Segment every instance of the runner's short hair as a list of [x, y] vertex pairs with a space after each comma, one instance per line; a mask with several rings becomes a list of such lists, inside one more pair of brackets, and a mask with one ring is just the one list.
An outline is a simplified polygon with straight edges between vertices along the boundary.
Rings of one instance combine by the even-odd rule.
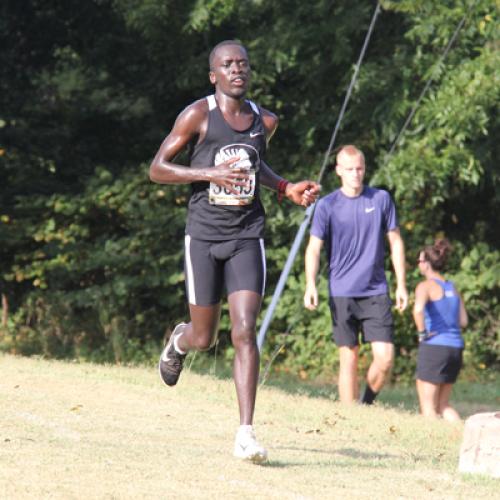
[[363, 152], [355, 146], [353, 145], [344, 145], [339, 148], [337, 154], [336, 159], [337, 157], [337, 165], [339, 162], [339, 157], [342, 155], [346, 155], [351, 157], [354, 156], [360, 156], [364, 159], [362, 160], [365, 161], [365, 157]]
[[209, 58], [209, 64], [210, 70], [213, 70], [213, 61], [215, 57], [217, 50], [223, 46], [234, 45], [238, 46], [242, 48], [247, 52], [247, 50], [245, 46], [240, 42], [236, 40], [226, 40], [221, 42], [214, 46], [210, 53]]

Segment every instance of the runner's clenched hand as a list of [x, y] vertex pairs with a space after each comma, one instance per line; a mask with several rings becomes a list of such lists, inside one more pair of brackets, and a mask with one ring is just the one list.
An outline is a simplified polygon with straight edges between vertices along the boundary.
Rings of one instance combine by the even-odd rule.
[[285, 194], [287, 198], [288, 198], [297, 205], [301, 205], [307, 207], [315, 202], [320, 190], [320, 185], [315, 182], [308, 180], [304, 180], [296, 183], [290, 183], [287, 185]]
[[232, 193], [238, 195], [239, 191], [235, 188], [239, 186], [248, 186], [250, 180], [247, 168], [246, 169], [230, 166], [237, 162], [241, 159], [238, 157], [234, 157], [229, 159], [222, 163], [207, 170], [207, 180], [216, 184], [226, 189]]

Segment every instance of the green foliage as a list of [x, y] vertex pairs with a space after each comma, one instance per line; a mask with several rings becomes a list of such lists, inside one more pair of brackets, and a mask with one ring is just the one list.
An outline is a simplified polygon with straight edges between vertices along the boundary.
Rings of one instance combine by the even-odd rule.
[[499, 360], [500, 342], [500, 252], [492, 249], [483, 243], [479, 243], [473, 249], [462, 261], [459, 269], [453, 278], [462, 293], [470, 318], [470, 326], [466, 331], [465, 339], [467, 346], [467, 356], [476, 369], [470, 372], [482, 371], [487, 367], [496, 366]]
[[[152, 360], [167, 328], [186, 315], [182, 267], [184, 227], [188, 186], [155, 186], [147, 179], [147, 165], [180, 110], [187, 104], [211, 91], [207, 76], [209, 50], [220, 40], [235, 38], [248, 45], [253, 71], [252, 98], [279, 114], [281, 124], [267, 156], [275, 171], [293, 180], [316, 177], [374, 8], [373, 2], [284, 1], [280, 2], [217, 0], [101, 0], [93, 2], [30, 2], [3, 2], [0, 20], [0, 67], [0, 172], [4, 181], [0, 190], [0, 288], [10, 304], [10, 319], [0, 334], [1, 348], [18, 352], [122, 362]], [[499, 338], [498, 215], [500, 211], [498, 121], [499, 80], [498, 21], [494, 4], [486, 0], [446, 2], [385, 1], [337, 142], [355, 142], [365, 151], [369, 166], [369, 182], [389, 189], [395, 198], [407, 250], [409, 290], [420, 280], [412, 262], [420, 247], [443, 233], [455, 243], [455, 251], [449, 274], [464, 295], [471, 319], [467, 333], [466, 368], [471, 377], [498, 366]], [[263, 364], [307, 378], [336, 373], [337, 352], [332, 343], [326, 281], [320, 281], [320, 309], [313, 314], [303, 309], [303, 252], [302, 248], [275, 316], [263, 353]], [[263, 304], [266, 309], [304, 212], [300, 208], [276, 204], [274, 193], [263, 193], [267, 213], [268, 294]], [[414, 369], [416, 342], [411, 314], [396, 315], [396, 378], [409, 379]], [[434, 81], [393, 157], [386, 153], [429, 76]], [[220, 359], [230, 360], [229, 321], [224, 307], [218, 351]], [[438, 64], [440, 55], [464, 13], [468, 18], [447, 59]], [[322, 181], [324, 193], [338, 186], [330, 171]], [[368, 363], [368, 350], [362, 349], [362, 364]]]

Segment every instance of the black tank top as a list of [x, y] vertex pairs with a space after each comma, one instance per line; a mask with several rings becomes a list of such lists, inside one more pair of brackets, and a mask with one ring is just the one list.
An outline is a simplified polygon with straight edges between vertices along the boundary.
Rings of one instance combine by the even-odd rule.
[[261, 160], [266, 150], [266, 135], [259, 108], [251, 101], [247, 101], [251, 107], [254, 116], [252, 124], [248, 129], [240, 132], [232, 129], [225, 119], [216, 101], [215, 95], [207, 96], [209, 109], [207, 133], [202, 142], [194, 146], [190, 160], [191, 167], [208, 167], [216, 165], [233, 157], [240, 157], [234, 165], [248, 170], [252, 180], [252, 187], [240, 187], [240, 195], [234, 196], [219, 186], [205, 182], [196, 182], [192, 184], [192, 194], [189, 201], [186, 231], [191, 237], [204, 240], [216, 241], [235, 239], [263, 238], [265, 213], [260, 198], [259, 173]]

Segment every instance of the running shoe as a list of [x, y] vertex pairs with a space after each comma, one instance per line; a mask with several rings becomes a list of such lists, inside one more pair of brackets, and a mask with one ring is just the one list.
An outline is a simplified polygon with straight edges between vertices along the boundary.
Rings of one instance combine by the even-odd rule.
[[264, 448], [257, 442], [255, 434], [251, 426], [242, 426], [238, 431], [236, 435], [234, 450], [234, 456], [241, 459], [257, 464], [261, 464], [267, 460], [267, 450]]
[[176, 385], [183, 367], [184, 360], [187, 354], [181, 354], [176, 351], [174, 344], [174, 339], [183, 333], [186, 323], [180, 323], [175, 327], [170, 336], [169, 340], [161, 354], [159, 362], [159, 373], [162, 380], [166, 385], [171, 386]]

